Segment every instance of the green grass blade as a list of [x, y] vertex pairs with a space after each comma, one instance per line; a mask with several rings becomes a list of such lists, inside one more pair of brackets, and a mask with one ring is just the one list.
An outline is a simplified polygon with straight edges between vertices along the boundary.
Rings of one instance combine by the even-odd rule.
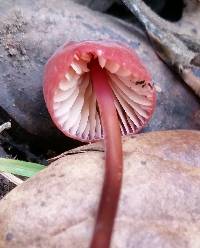
[[17, 160], [12, 159], [0, 158], [0, 172], [6, 172], [11, 173], [17, 175], [28, 177], [32, 177], [33, 176], [45, 168], [45, 166], [40, 164], [29, 162]]

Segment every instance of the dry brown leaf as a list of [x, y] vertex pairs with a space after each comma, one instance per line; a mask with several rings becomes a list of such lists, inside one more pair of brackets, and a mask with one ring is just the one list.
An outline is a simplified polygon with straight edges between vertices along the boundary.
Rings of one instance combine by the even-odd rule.
[[[199, 247], [200, 239], [200, 195], [199, 191], [200, 185], [200, 131], [165, 131], [138, 135], [132, 138], [125, 139], [123, 144], [124, 152], [124, 166], [123, 185], [111, 248], [135, 247], [150, 248], [178, 248], [194, 248]], [[6, 248], [55, 247], [84, 248], [88, 247], [91, 237], [103, 180], [104, 166], [104, 154], [101, 142], [82, 147], [75, 150], [51, 164], [48, 168], [16, 188], [0, 201], [0, 248]]]

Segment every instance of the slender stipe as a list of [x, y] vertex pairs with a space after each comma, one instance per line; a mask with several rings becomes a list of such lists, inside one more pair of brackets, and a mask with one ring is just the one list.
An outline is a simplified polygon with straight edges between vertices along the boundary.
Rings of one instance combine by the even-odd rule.
[[122, 146], [120, 128], [119, 122], [116, 109], [114, 103], [113, 93], [108, 82], [106, 71], [100, 67], [97, 60], [91, 61], [91, 77], [93, 86], [97, 99], [98, 105], [100, 110], [100, 114], [103, 128], [104, 135], [105, 151], [105, 174], [103, 188], [96, 221], [93, 237], [90, 248], [107, 248], [110, 246], [112, 231], [117, 210], [119, 200], [120, 192], [122, 181], [122, 169], [123, 165]]

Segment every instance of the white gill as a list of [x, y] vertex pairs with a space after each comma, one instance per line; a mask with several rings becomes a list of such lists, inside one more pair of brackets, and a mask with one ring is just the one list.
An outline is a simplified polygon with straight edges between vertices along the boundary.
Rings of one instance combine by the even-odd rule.
[[130, 131], [126, 118], [126, 117], [123, 112], [122, 109], [122, 108], [118, 100], [116, 98], [115, 100], [115, 106], [118, 113], [118, 115], [120, 118], [121, 125], [122, 125], [125, 130], [125, 133], [129, 133]]
[[102, 68], [104, 68], [106, 64], [106, 59], [101, 56], [99, 56], [98, 59], [99, 63]]
[[[65, 132], [84, 140], [95, 140], [103, 137], [103, 131], [95, 93], [93, 91], [88, 66], [88, 64], [92, 58], [92, 53], [85, 53], [81, 54], [76, 54], [72, 63], [64, 78], [60, 82], [54, 96], [54, 103], [53, 108], [55, 117]], [[98, 60], [101, 67], [106, 69], [108, 76], [110, 85], [114, 93], [114, 101], [120, 123], [120, 128], [123, 136], [124, 135], [134, 132], [144, 124], [151, 110], [152, 106], [153, 92], [151, 87], [136, 76], [122, 66], [113, 61], [105, 59], [102, 54], [98, 54]]]

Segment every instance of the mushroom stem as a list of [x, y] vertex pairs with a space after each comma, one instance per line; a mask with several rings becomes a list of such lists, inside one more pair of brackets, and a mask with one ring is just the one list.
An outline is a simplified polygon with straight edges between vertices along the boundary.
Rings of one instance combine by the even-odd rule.
[[115, 217], [117, 210], [122, 180], [123, 160], [121, 135], [119, 122], [117, 112], [114, 104], [114, 100], [113, 93], [108, 81], [107, 75], [105, 69], [101, 68], [97, 60], [93, 60], [90, 65], [91, 67], [91, 77], [94, 91], [95, 91], [100, 112], [101, 120], [103, 128], [105, 149], [105, 174], [103, 188], [97, 216], [96, 223], [92, 240], [90, 248], [108, 248], [110, 244], [113, 226]]

